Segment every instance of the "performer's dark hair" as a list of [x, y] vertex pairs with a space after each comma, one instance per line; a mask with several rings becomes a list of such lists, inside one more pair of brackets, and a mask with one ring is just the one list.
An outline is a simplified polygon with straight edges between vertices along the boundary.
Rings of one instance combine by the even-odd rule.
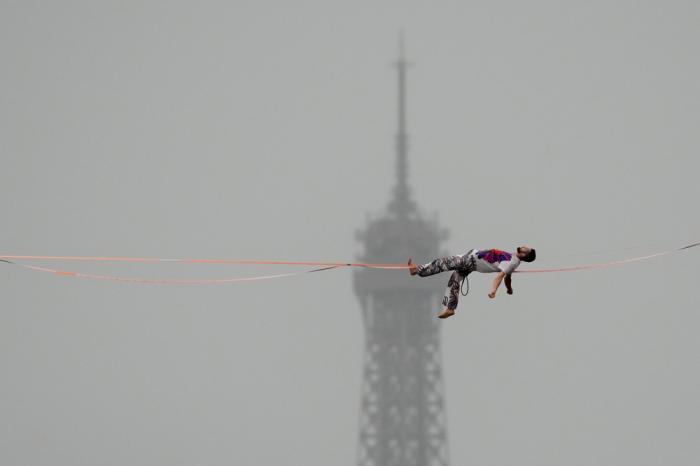
[[532, 262], [534, 261], [536, 257], [536, 253], [535, 249], [531, 249], [530, 251], [522, 260], [526, 262]]

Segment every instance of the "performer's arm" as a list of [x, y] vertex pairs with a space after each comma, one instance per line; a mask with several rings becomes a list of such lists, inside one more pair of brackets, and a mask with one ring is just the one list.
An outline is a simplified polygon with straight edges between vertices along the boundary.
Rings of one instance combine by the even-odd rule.
[[505, 272], [499, 272], [495, 278], [492, 285], [492, 290], [489, 294], [490, 299], [491, 298], [495, 298], [497, 290], [506, 275]]
[[505, 284], [507, 291], [508, 294], [511, 295], [513, 294], [513, 291], [511, 279], [512, 274], [506, 274], [505, 277]]

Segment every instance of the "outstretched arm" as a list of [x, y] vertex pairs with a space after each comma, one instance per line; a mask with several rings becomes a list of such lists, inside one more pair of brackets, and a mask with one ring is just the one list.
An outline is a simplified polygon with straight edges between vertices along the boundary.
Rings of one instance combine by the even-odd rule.
[[511, 281], [512, 274], [506, 274], [505, 279], [505, 284], [507, 291], [508, 294], [511, 295], [513, 294], [512, 282]]
[[491, 298], [495, 298], [496, 294], [497, 291], [501, 283], [506, 276], [505, 272], [499, 272], [495, 278], [492, 285], [492, 291], [487, 295]]

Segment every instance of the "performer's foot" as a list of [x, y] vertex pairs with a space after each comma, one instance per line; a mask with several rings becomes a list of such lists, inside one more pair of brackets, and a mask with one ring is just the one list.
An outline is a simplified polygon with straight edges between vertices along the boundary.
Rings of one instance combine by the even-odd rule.
[[444, 309], [438, 316], [438, 318], [443, 319], [445, 319], [454, 315], [455, 314], [455, 310], [449, 309]]
[[418, 267], [414, 262], [413, 264], [412, 258], [409, 258], [408, 263], [409, 272], [411, 276], [415, 276], [418, 272]]

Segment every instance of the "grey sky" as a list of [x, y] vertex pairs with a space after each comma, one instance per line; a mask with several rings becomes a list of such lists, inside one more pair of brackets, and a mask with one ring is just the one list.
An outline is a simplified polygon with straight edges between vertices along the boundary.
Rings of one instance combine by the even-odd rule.
[[[511, 247], [524, 242], [537, 246], [539, 266], [598, 261], [679, 246], [698, 239], [697, 124], [700, 113], [700, 6], [695, 2], [320, 2], [0, 2], [0, 122], [2, 253], [351, 260], [360, 250], [353, 233], [364, 226], [365, 214], [383, 209], [393, 184], [396, 81], [390, 63], [396, 58], [398, 29], [407, 36], [410, 151], [410, 181], [419, 204], [452, 232], [445, 249], [457, 253], [473, 247]], [[363, 335], [359, 310], [347, 271], [241, 286], [185, 288], [131, 286], [70, 280], [3, 266], [0, 323], [0, 463], [16, 465], [204, 465], [354, 465]], [[615, 270], [514, 278], [515, 295], [486, 298], [488, 277], [475, 277], [456, 317], [445, 322], [443, 336], [451, 464], [551, 466], [697, 464], [700, 460], [698, 344], [697, 249]], [[243, 275], [261, 270], [113, 266], [114, 273], [145, 275]]]

